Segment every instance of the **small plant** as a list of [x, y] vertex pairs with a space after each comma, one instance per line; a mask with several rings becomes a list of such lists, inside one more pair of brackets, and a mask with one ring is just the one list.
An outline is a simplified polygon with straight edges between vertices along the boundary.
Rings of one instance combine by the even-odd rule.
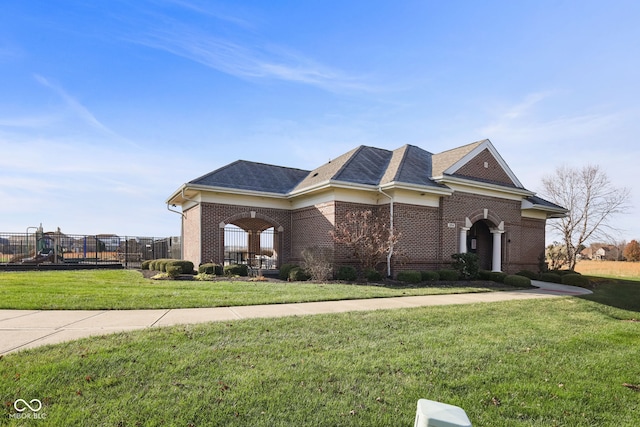
[[217, 276], [213, 274], [203, 273], [199, 273], [193, 277], [195, 279], [193, 280], [202, 281], [213, 281], [216, 277]]
[[355, 281], [357, 278], [357, 272], [355, 268], [351, 266], [343, 266], [338, 269], [337, 276], [338, 281], [339, 280], [350, 281]]
[[301, 267], [308, 273], [313, 280], [321, 281], [325, 281], [329, 279], [333, 276], [333, 249], [326, 247], [313, 246], [315, 247], [305, 248], [302, 252], [302, 256], [304, 260]]
[[472, 280], [477, 278], [479, 269], [479, 263], [477, 254], [470, 253], [458, 253], [451, 256], [454, 260], [452, 264], [453, 269], [459, 273], [459, 277], [465, 280]]
[[447, 281], [455, 281], [459, 279], [459, 273], [457, 270], [443, 269], [438, 271], [439, 276], [440, 280]]
[[406, 270], [404, 271], [400, 271], [397, 276], [397, 279], [400, 281], [410, 283], [418, 283], [422, 280], [422, 276], [420, 272], [418, 271], [410, 270]]
[[440, 280], [440, 276], [438, 272], [436, 271], [421, 271], [421, 280], [424, 281], [436, 281]]

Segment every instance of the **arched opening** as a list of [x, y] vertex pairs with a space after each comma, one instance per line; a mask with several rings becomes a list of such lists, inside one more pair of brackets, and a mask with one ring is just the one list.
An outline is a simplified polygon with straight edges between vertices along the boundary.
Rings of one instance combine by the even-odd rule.
[[278, 269], [279, 234], [274, 225], [263, 219], [252, 217], [235, 219], [224, 226], [223, 240], [224, 252], [224, 265], [235, 264], [245, 264], [253, 268], [262, 269]]
[[480, 268], [484, 270], [492, 270], [493, 240], [490, 228], [492, 224], [486, 220], [479, 220], [473, 224], [468, 233], [468, 239], [467, 246], [469, 252], [474, 253], [478, 256], [479, 264]]

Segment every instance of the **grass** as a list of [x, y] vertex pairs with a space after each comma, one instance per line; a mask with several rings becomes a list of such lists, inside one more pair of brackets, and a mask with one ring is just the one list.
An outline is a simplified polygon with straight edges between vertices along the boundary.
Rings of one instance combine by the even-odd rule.
[[[640, 323], [629, 320], [638, 317], [638, 301], [633, 312], [582, 299], [560, 298], [551, 300], [534, 300], [270, 319], [258, 319], [140, 331], [93, 338], [11, 354], [0, 359], [0, 395], [6, 403], [0, 411], [0, 424], [16, 414], [12, 404], [17, 399], [41, 399], [47, 425], [146, 426], [166, 425], [195, 426], [326, 426], [411, 426], [417, 400], [422, 397], [464, 407], [474, 426], [637, 426], [640, 422], [640, 393], [632, 387], [640, 384], [637, 356], [640, 343]], [[637, 302], [639, 285], [634, 283]]]
[[87, 270], [83, 271], [21, 272], [0, 272], [0, 308], [21, 309], [140, 309], [208, 307], [301, 302], [421, 295], [486, 292], [497, 289], [486, 285], [450, 287], [441, 286], [431, 287], [393, 287], [340, 284], [317, 284], [311, 283], [223, 281], [210, 282], [188, 281], [157, 281], [146, 279], [137, 271], [123, 270]]
[[612, 278], [621, 278], [629, 280], [636, 280], [640, 281], [640, 262], [605, 261], [600, 261], [580, 260], [575, 267], [576, 271], [584, 275]]

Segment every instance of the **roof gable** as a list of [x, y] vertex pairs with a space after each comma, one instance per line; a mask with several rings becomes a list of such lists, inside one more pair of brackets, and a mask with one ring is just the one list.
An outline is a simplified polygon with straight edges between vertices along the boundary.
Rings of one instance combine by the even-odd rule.
[[457, 177], [500, 185], [520, 188], [524, 188], [518, 179], [488, 139], [486, 139], [452, 150], [446, 151], [434, 156], [434, 176], [440, 177], [449, 176]]

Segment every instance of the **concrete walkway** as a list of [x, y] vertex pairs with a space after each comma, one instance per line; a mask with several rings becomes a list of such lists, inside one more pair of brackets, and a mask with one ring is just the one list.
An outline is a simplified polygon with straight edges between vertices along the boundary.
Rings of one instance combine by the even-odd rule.
[[86, 337], [147, 328], [220, 321], [229, 321], [252, 318], [263, 318], [356, 311], [474, 303], [584, 295], [592, 292], [582, 288], [535, 281], [531, 282], [539, 288], [527, 290], [426, 296], [415, 296], [301, 303], [228, 307], [142, 310], [0, 310], [0, 355], [48, 344], [52, 344]]

